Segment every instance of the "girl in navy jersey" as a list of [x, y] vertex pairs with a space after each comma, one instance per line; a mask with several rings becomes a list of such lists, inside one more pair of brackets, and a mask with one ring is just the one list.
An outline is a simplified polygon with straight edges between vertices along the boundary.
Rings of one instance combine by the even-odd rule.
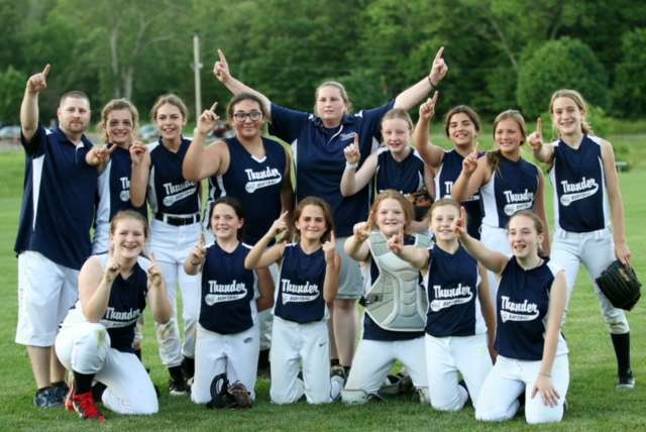
[[567, 299], [566, 273], [539, 253], [543, 241], [544, 231], [541, 219], [532, 211], [522, 210], [511, 217], [508, 224], [508, 240], [513, 254], [511, 258], [488, 248], [484, 244], [468, 235], [465, 231], [463, 220], [457, 228], [463, 247], [487, 268], [498, 275], [500, 282], [496, 299], [497, 322], [495, 348], [498, 354], [496, 363], [483, 384], [476, 410], [476, 419], [486, 421], [502, 421], [512, 418], [519, 408], [518, 395], [525, 393], [525, 417], [529, 424], [559, 422], [563, 415], [563, 407], [569, 383], [568, 349], [560, 330]]
[[102, 384], [103, 392], [100, 398], [108, 409], [121, 414], [152, 414], [158, 412], [158, 402], [154, 387], [146, 370], [133, 352], [132, 347], [136, 323], [148, 303], [151, 307], [154, 319], [159, 323], [167, 323], [172, 315], [172, 307], [168, 299], [162, 274], [154, 260], [150, 261], [141, 256], [148, 236], [147, 220], [139, 213], [129, 210], [120, 212], [112, 218], [110, 233], [110, 250], [109, 254], [91, 256], [82, 267], [79, 277], [79, 302], [68, 314], [62, 325], [56, 341], [56, 353], [61, 361], [74, 375], [74, 384], [66, 402], [66, 407], [77, 412], [83, 418], [104, 421], [104, 417], [96, 404], [92, 386], [94, 379]]
[[210, 386], [214, 377], [225, 372], [229, 383], [241, 382], [250, 393], [251, 399], [255, 397], [254, 389], [256, 380], [259, 345], [258, 311], [271, 307], [273, 299], [271, 290], [265, 290], [257, 300], [254, 289], [254, 272], [244, 267], [244, 261], [252, 247], [241, 242], [245, 220], [241, 205], [235, 198], [223, 197], [215, 201], [210, 220], [215, 242], [207, 248], [202, 241], [189, 256], [184, 264], [187, 274], [197, 274], [201, 271], [202, 280], [199, 321], [197, 328], [195, 366], [195, 376], [191, 391], [191, 397], [194, 402], [203, 404], [211, 400]]
[[174, 94], [160, 96], [151, 111], [152, 117], [160, 131], [159, 141], [146, 146], [135, 142], [130, 149], [133, 165], [131, 187], [131, 199], [134, 206], [141, 206], [147, 200], [154, 217], [151, 223], [151, 249], [156, 255], [167, 284], [169, 299], [175, 305], [177, 284], [182, 291], [183, 314], [185, 333], [185, 343], [180, 345], [179, 329], [175, 317], [165, 325], [156, 327], [162, 363], [169, 369], [170, 377], [169, 389], [172, 396], [187, 394], [186, 379], [193, 375], [196, 324], [199, 310], [199, 277], [186, 274], [182, 265], [198, 241], [201, 232], [200, 217], [200, 184], [183, 178], [182, 164], [191, 142], [183, 138], [182, 132], [187, 120], [188, 111], [182, 100]]
[[[484, 214], [482, 221], [481, 240], [486, 246], [509, 256], [511, 255], [511, 249], [506, 239], [506, 226], [510, 217], [518, 211], [526, 209], [534, 210], [541, 219], [544, 226], [547, 226], [544, 204], [544, 181], [540, 170], [522, 157], [521, 148], [527, 134], [524, 119], [518, 111], [508, 110], [498, 115], [494, 122], [494, 137], [496, 150], [487, 152], [486, 157], [479, 158], [477, 148], [463, 160], [463, 169], [453, 186], [452, 197], [461, 202], [479, 192]], [[495, 296], [497, 281], [494, 274], [489, 272], [489, 282], [491, 293]], [[543, 235], [543, 251], [549, 251], [548, 234]]]
[[[460, 217], [460, 206], [454, 199], [444, 198], [433, 204], [430, 211], [431, 229], [435, 236], [435, 244], [429, 250], [411, 246], [404, 246], [398, 256], [421, 269], [427, 269], [426, 286], [429, 303], [426, 326], [426, 362], [430, 402], [435, 409], [446, 411], [456, 411], [462, 408], [470, 395], [474, 406], [478, 405], [482, 385], [492, 366], [495, 314], [489, 293], [484, 269], [460, 246], [455, 230]], [[466, 388], [458, 384], [459, 373], [465, 381]], [[488, 356], [488, 347], [492, 356]]]
[[[328, 303], [332, 302], [336, 294], [341, 262], [335, 248], [334, 226], [329, 206], [320, 198], [308, 197], [300, 201], [294, 212], [294, 227], [298, 237], [298, 243], [281, 242], [269, 247], [270, 242], [279, 234], [287, 230], [287, 213], [283, 213], [272, 225], [268, 231], [255, 245], [245, 260], [245, 268], [265, 267], [275, 262], [280, 262], [280, 275], [275, 298], [272, 344], [270, 355], [271, 379], [270, 395], [272, 403], [283, 404], [297, 402], [304, 394], [309, 404], [331, 403], [338, 395], [343, 385], [341, 377], [330, 377], [328, 319]], [[297, 376], [302, 372], [302, 379]]]
[[425, 361], [424, 333], [426, 309], [427, 304], [419, 269], [397, 256], [400, 249], [405, 245], [428, 247], [429, 243], [427, 236], [409, 236], [409, 229], [413, 213], [412, 205], [402, 194], [393, 190], [386, 190], [377, 197], [370, 213], [369, 221], [354, 225], [354, 235], [345, 243], [346, 252], [354, 259], [360, 262], [364, 274], [365, 288], [365, 308], [363, 337], [359, 344], [342, 397], [344, 402], [352, 404], [366, 403], [371, 397], [376, 397], [390, 370], [398, 359], [403, 364], [423, 399], [427, 399], [427, 379]]
[[[567, 276], [569, 295], [573, 291], [580, 264], [584, 264], [593, 281], [616, 259], [629, 266], [631, 253], [627, 243], [623, 203], [612, 145], [607, 141], [594, 135], [586, 119], [588, 109], [583, 97], [575, 90], [562, 89], [554, 93], [551, 98], [550, 109], [554, 126], [558, 134], [558, 140], [550, 144], [543, 143], [542, 126], [540, 118], [536, 130], [530, 137], [530, 143], [537, 159], [550, 165], [550, 176], [554, 189], [555, 230], [552, 251], [552, 260], [565, 268]], [[629, 325], [624, 311], [613, 306], [599, 289], [595, 287], [610, 334], [616, 355], [618, 367], [618, 389], [633, 389], [635, 382], [630, 363], [630, 340]]]
[[316, 196], [325, 200], [331, 206], [338, 237], [337, 247], [344, 263], [337, 297], [332, 308], [332, 320], [336, 351], [341, 365], [347, 368], [351, 364], [356, 341], [356, 301], [361, 297], [362, 283], [358, 265], [344, 253], [343, 246], [355, 223], [366, 219], [370, 207], [368, 187], [349, 197], [342, 197], [339, 187], [345, 164], [343, 149], [359, 135], [360, 165], [378, 145], [379, 126], [382, 118], [391, 108], [409, 109], [421, 102], [444, 77], [448, 69], [443, 57], [444, 48], [440, 48], [435, 56], [430, 73], [407, 89], [398, 94], [395, 99], [382, 106], [352, 114], [352, 105], [343, 84], [335, 81], [327, 81], [318, 86], [315, 92], [314, 113], [309, 113], [289, 109], [273, 103], [265, 96], [252, 89], [232, 76], [225, 58], [221, 51], [219, 61], [214, 64], [214, 75], [233, 93], [250, 92], [258, 94], [264, 102], [270, 125], [270, 133], [290, 144], [295, 155], [296, 177], [296, 196], [298, 201], [308, 196]]
[[[446, 114], [444, 128], [446, 135], [454, 146], [454, 150], [446, 151], [430, 142], [430, 124], [435, 112], [435, 108], [438, 97], [438, 91], [419, 108], [419, 118], [413, 134], [413, 141], [424, 162], [435, 172], [434, 179], [434, 190], [436, 199], [451, 197], [453, 185], [459, 176], [462, 169], [462, 161], [476, 148], [481, 127], [479, 117], [473, 109], [465, 105], [461, 105], [454, 107]], [[482, 211], [479, 194], [475, 193], [472, 197], [462, 203], [467, 212], [469, 234], [476, 238], [480, 239], [480, 229], [482, 218]]]
[[[361, 167], [357, 169], [361, 156], [359, 148], [359, 136], [355, 135], [354, 142], [344, 149], [346, 161], [346, 166], [341, 179], [340, 189], [343, 196], [351, 196], [362, 190], [368, 183], [372, 182], [371, 191], [375, 196], [387, 189], [395, 189], [412, 200], [412, 194], [422, 191], [432, 191], [431, 176], [419, 154], [410, 145], [412, 126], [412, 121], [408, 113], [402, 109], [392, 109], [386, 113], [381, 122], [381, 133], [385, 145], [377, 151], [370, 154]], [[428, 228], [428, 222], [423, 221], [413, 221], [411, 228], [416, 232], [425, 232]]]

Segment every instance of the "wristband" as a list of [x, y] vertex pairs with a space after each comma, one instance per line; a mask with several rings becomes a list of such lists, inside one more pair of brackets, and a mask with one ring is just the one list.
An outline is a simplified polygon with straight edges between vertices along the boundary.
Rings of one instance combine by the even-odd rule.
[[346, 161], [345, 168], [346, 169], [357, 169], [358, 165], [358, 162], [352, 163], [350, 163]]
[[429, 84], [431, 88], [432, 91], [435, 87], [432, 82], [430, 75], [427, 75], [427, 77]]

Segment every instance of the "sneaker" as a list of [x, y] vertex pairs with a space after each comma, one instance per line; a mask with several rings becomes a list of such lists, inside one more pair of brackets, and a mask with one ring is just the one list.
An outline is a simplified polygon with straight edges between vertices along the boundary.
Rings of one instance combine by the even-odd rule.
[[38, 390], [35, 395], [34, 400], [34, 405], [39, 408], [54, 408], [62, 406], [65, 398], [60, 398], [59, 394], [55, 388], [50, 386]]
[[630, 390], [634, 389], [635, 385], [635, 379], [631, 369], [625, 375], [621, 376], [619, 376], [619, 381], [616, 387], [619, 390]]
[[78, 413], [81, 418], [85, 419], [96, 420], [102, 423], [105, 422], [105, 418], [95, 401], [91, 391], [79, 394], [75, 394], [72, 398], [73, 409]]
[[169, 394], [173, 396], [181, 396], [188, 395], [191, 391], [184, 380], [174, 379], [169, 380]]
[[63, 381], [51, 385], [53, 390], [53, 392], [56, 398], [60, 399], [61, 403], [64, 403], [66, 397], [69, 391], [69, 388], [67, 384]]

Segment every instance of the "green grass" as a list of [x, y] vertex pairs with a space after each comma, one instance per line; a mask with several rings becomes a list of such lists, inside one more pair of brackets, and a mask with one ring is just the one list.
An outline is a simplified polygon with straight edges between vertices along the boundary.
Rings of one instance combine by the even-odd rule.
[[[193, 404], [186, 398], [170, 398], [164, 390], [160, 401], [161, 413], [152, 417], [126, 417], [108, 413], [108, 421], [102, 430], [190, 430], [291, 431], [330, 430], [338, 431], [457, 430], [535, 430], [519, 418], [503, 425], [491, 425], [475, 422], [472, 408], [453, 414], [440, 414], [428, 407], [407, 401], [396, 400], [359, 407], [346, 407], [339, 404], [317, 408], [301, 403], [285, 407], [272, 406], [268, 400], [268, 380], [259, 381], [257, 405], [249, 411], [210, 411]], [[631, 392], [617, 392], [614, 388], [616, 376], [614, 355], [592, 286], [584, 272], [579, 279], [565, 331], [570, 345], [571, 384], [568, 396], [570, 411], [561, 424], [539, 428], [553, 430], [644, 430], [646, 423], [644, 412], [646, 405], [646, 315], [643, 301], [630, 316], [633, 339], [633, 368], [637, 377], [637, 388]], [[82, 421], [63, 410], [38, 410], [32, 406], [34, 383], [24, 348], [13, 343], [17, 309], [16, 261], [12, 249], [17, 225], [22, 181], [23, 153], [0, 153], [0, 309], [2, 316], [0, 331], [0, 367], [2, 371], [2, 383], [0, 387], [0, 431], [21, 430], [53, 431], [58, 430], [97, 430], [99, 425]], [[646, 230], [641, 225], [646, 218], [646, 201], [641, 192], [646, 180], [646, 170], [635, 169], [620, 176], [626, 204], [628, 233], [638, 272], [646, 279]], [[163, 390], [166, 386], [166, 373], [159, 361], [151, 326], [147, 326], [144, 355], [147, 365], [151, 367], [153, 379]]]

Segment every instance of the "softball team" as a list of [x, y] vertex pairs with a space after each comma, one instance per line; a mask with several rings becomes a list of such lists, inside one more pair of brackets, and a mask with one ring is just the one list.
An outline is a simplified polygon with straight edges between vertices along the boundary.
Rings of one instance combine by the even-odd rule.
[[[216, 76], [234, 95], [226, 110], [236, 137], [204, 145], [219, 119], [214, 106], [200, 114], [193, 143], [182, 136], [189, 112], [179, 96], [161, 95], [151, 112], [162, 136], [149, 146], [134, 140], [139, 113], [126, 99], [111, 100], [103, 109], [101, 125], [107, 146], [94, 148], [83, 135], [89, 121], [89, 98], [78, 91], [62, 95], [59, 111], [60, 128], [50, 132], [38, 126], [37, 95], [45, 88], [49, 67], [29, 78], [21, 111], [22, 141], [28, 155], [25, 197], [18, 238], [20, 311], [16, 342], [27, 345], [38, 389], [34, 403], [41, 408], [59, 406], [67, 389], [55, 362], [45, 368], [54, 342], [57, 358], [74, 376], [65, 406], [84, 418], [106, 421], [97, 402], [119, 414], [151, 414], [158, 411], [157, 394], [150, 378], [136, 355], [136, 324], [147, 304], [153, 310], [161, 360], [170, 373], [169, 394], [189, 394], [193, 403], [206, 404], [213, 399], [213, 383], [224, 374], [229, 382], [244, 386], [254, 400], [259, 353], [262, 347], [260, 311], [272, 316], [269, 397], [274, 404], [343, 402], [357, 405], [382, 396], [379, 391], [396, 361], [403, 363], [422, 401], [441, 411], [460, 411], [470, 398], [478, 421], [510, 420], [519, 410], [523, 393], [527, 423], [559, 422], [563, 417], [569, 382], [568, 348], [560, 329], [581, 263], [594, 279], [616, 259], [630, 265], [622, 200], [612, 144], [592, 134], [583, 97], [573, 89], [554, 92], [549, 107], [558, 140], [544, 143], [541, 122], [528, 138], [523, 116], [513, 109], [500, 113], [493, 122], [494, 151], [479, 153], [480, 120], [474, 109], [460, 104], [446, 114], [445, 133], [455, 148], [447, 152], [429, 142], [429, 130], [438, 100], [437, 92], [421, 106], [415, 132], [407, 110], [424, 99], [448, 72], [441, 48], [428, 75], [383, 106], [354, 114], [344, 86], [327, 80], [316, 89], [313, 115], [279, 106], [233, 77], [222, 52], [213, 69]], [[636, 384], [630, 361], [630, 331], [625, 313], [616, 307], [596, 288], [617, 358], [618, 388], [631, 389]], [[537, 160], [547, 164], [554, 191], [555, 229], [551, 251], [544, 206], [544, 179], [539, 169], [520, 155], [526, 137]], [[438, 199], [424, 218], [415, 222], [409, 195], [427, 189]], [[67, 237], [41, 229], [54, 218], [70, 216], [69, 209], [81, 223]], [[293, 203], [289, 152], [280, 144], [262, 135], [266, 121], [272, 133], [289, 143], [294, 156], [297, 205]], [[209, 240], [202, 234], [200, 181], [209, 179], [209, 202], [205, 211]], [[182, 291], [185, 340], [181, 345], [175, 307], [177, 285]], [[355, 303], [361, 297], [364, 329], [357, 347]], [[93, 252], [90, 257], [90, 208], [97, 195]], [[34, 304], [34, 292], [47, 298], [47, 310]], [[152, 253], [143, 255], [148, 237]], [[146, 219], [146, 202], [151, 211], [150, 225]]]

